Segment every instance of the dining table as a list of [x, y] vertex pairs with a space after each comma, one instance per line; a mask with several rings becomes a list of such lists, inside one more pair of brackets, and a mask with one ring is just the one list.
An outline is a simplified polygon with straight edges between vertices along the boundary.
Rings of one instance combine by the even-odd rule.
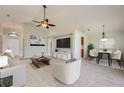
[[98, 58], [97, 63], [98, 65], [101, 58], [102, 60], [103, 56], [103, 55], [107, 55], [108, 63], [109, 66], [113, 65], [112, 64], [111, 55], [112, 54], [112, 50], [98, 50]]

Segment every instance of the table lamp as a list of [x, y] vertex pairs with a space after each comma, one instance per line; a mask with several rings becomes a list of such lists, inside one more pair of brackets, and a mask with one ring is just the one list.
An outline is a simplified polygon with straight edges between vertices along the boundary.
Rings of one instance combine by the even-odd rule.
[[5, 52], [10, 53], [13, 51], [10, 49], [6, 49]]

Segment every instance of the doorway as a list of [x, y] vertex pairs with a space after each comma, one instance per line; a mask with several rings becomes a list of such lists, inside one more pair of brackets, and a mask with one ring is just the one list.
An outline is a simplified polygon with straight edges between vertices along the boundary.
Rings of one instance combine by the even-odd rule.
[[84, 56], [84, 37], [81, 37], [80, 41], [81, 39], [81, 58], [85, 57]]

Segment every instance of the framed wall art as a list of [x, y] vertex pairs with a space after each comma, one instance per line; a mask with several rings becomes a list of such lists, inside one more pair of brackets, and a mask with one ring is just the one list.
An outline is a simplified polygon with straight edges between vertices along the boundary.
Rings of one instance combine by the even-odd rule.
[[37, 35], [30, 35], [30, 46], [45, 46], [44, 39], [44, 38]]

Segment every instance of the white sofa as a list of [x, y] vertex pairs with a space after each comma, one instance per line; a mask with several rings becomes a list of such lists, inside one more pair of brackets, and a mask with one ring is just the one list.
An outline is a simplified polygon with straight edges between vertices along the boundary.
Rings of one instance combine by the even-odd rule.
[[55, 62], [52, 64], [53, 72], [54, 77], [58, 80], [64, 83], [65, 84], [72, 84], [77, 81], [80, 75], [81, 64], [81, 60], [75, 60], [75, 61], [67, 63], [65, 62]]
[[26, 65], [24, 64], [19, 64], [17, 65], [16, 65], [9, 67], [1, 69], [0, 70], [0, 78], [8, 77], [9, 76], [13, 76], [13, 85], [11, 86], [16, 87], [24, 86], [26, 83]]
[[[26, 75], [27, 71], [26, 73], [26, 64], [22, 63], [18, 60], [14, 60], [12, 57], [12, 59], [6, 56], [0, 56], [0, 60], [4, 62], [5, 61], [6, 63], [6, 60], [8, 64], [7, 65], [2, 67], [0, 70], [0, 79], [3, 80], [3, 79], [8, 77], [11, 76], [12, 76], [12, 85], [13, 87], [17, 87], [24, 86], [26, 83], [26, 77], [27, 79]], [[9, 58], [9, 60], [2, 59], [5, 57]], [[6, 80], [5, 82], [7, 82]], [[3, 86], [5, 86], [4, 84]]]

